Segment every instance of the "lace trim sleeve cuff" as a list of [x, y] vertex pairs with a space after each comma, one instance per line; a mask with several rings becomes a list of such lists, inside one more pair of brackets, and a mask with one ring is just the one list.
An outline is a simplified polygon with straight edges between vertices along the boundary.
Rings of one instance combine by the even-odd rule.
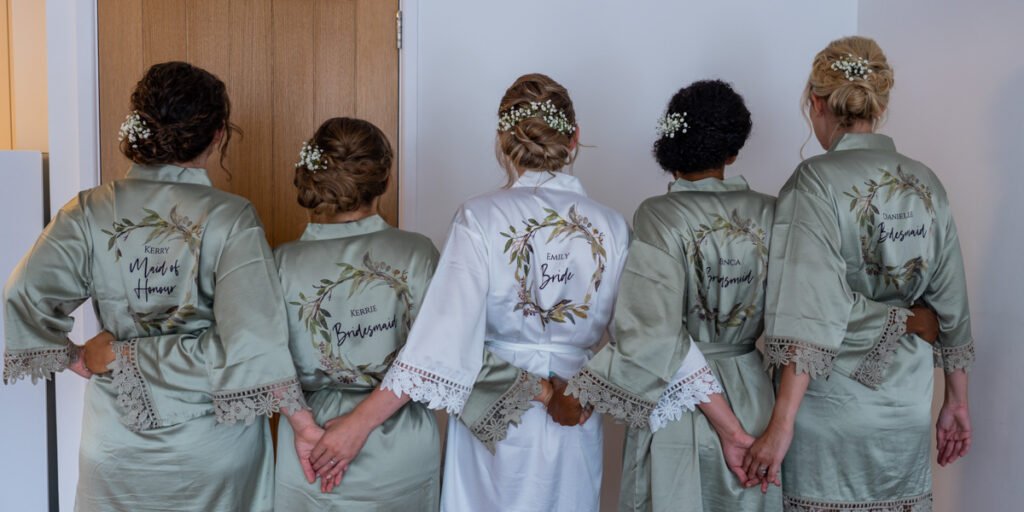
[[693, 411], [700, 403], [709, 403], [712, 394], [725, 392], [709, 366], [705, 365], [695, 372], [682, 379], [675, 382], [664, 392], [651, 414], [649, 422], [651, 431], [655, 432], [662, 428], [672, 421], [678, 420], [682, 417], [683, 413]]
[[472, 388], [427, 370], [422, 369], [401, 361], [396, 361], [391, 367], [382, 382], [380, 388], [390, 390], [400, 397], [404, 394], [409, 395], [411, 399], [425, 404], [432, 409], [444, 409], [450, 414], [457, 414], [461, 412], [471, 392]]
[[955, 347], [937, 347], [933, 349], [934, 359], [934, 367], [943, 369], [945, 373], [949, 373], [959, 370], [969, 371], [973, 366], [975, 359], [975, 351], [973, 340], [966, 344]]
[[851, 375], [853, 379], [872, 389], [877, 389], [884, 380], [885, 374], [892, 362], [900, 339], [905, 335], [907, 318], [913, 315], [909, 309], [894, 307], [889, 310], [887, 321], [883, 328], [882, 334], [877, 342], [871, 350], [858, 365]]
[[656, 404], [615, 386], [585, 367], [567, 383], [566, 393], [576, 397], [583, 406], [592, 406], [596, 412], [611, 415], [617, 419], [626, 423], [632, 428], [648, 428], [652, 411]]
[[493, 454], [498, 443], [507, 437], [509, 426], [513, 424], [519, 424], [524, 413], [532, 407], [530, 403], [541, 391], [540, 378], [521, 370], [514, 384], [489, 408], [484, 416], [470, 427], [470, 430], [485, 446]]
[[780, 337], [769, 337], [766, 344], [764, 363], [766, 368], [774, 367], [778, 368], [793, 363], [797, 373], [808, 373], [812, 379], [829, 376], [838, 351], [807, 343], [796, 339]]
[[79, 346], [69, 342], [66, 346], [57, 348], [21, 350], [6, 350], [4, 356], [3, 383], [8, 384], [13, 384], [24, 378], [31, 378], [33, 385], [40, 380], [49, 380], [53, 374], [64, 370], [79, 358], [81, 350]]
[[126, 341], [118, 341], [111, 344], [115, 356], [113, 362], [108, 366], [112, 373], [112, 383], [116, 392], [116, 404], [124, 410], [121, 420], [131, 431], [135, 432], [152, 429], [160, 425], [159, 419], [149, 387], [138, 365], [137, 349], [138, 339], [134, 339]]
[[286, 380], [245, 390], [213, 393], [213, 401], [215, 414], [218, 424], [234, 424], [242, 420], [248, 426], [259, 416], [269, 416], [283, 410], [290, 414], [307, 408], [300, 385], [295, 377]]

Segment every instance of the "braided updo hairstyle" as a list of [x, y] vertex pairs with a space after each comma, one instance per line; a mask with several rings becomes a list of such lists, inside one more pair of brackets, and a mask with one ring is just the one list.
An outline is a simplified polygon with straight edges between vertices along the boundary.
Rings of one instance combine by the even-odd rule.
[[151, 66], [137, 84], [131, 96], [131, 109], [136, 112], [151, 133], [145, 138], [130, 142], [126, 139], [121, 141], [120, 150], [128, 158], [134, 162], [145, 165], [190, 162], [205, 152], [213, 142], [219, 130], [225, 130], [220, 146], [220, 161], [222, 167], [231, 132], [237, 130], [230, 122], [230, 102], [225, 85], [219, 78], [205, 70], [184, 62], [166, 62]]
[[659, 165], [667, 172], [698, 172], [722, 168], [728, 159], [737, 155], [749, 136], [752, 126], [751, 115], [743, 99], [728, 83], [718, 80], [705, 80], [696, 82], [678, 91], [671, 100], [667, 109], [668, 114], [686, 114], [685, 120], [688, 125], [686, 133], [678, 131], [672, 136], [664, 134], [653, 144], [653, 154]]
[[[573, 140], [574, 133], [563, 133], [550, 126], [542, 117], [529, 117], [519, 121], [509, 131], [498, 129], [496, 147], [497, 158], [509, 175], [509, 186], [518, 179], [518, 169], [557, 171], [572, 163], [576, 157]], [[501, 100], [498, 111], [499, 116], [517, 108], [526, 108], [532, 103], [544, 103], [549, 101], [562, 112], [570, 125], [575, 127], [576, 119], [572, 101], [566, 88], [546, 75], [536, 73], [521, 76], [507, 89]]]
[[298, 203], [316, 214], [328, 216], [357, 210], [370, 203], [387, 189], [393, 157], [392, 148], [385, 134], [376, 126], [365, 120], [349, 118], [332, 118], [322, 124], [309, 142], [322, 151], [321, 162], [317, 169], [311, 169], [303, 162], [295, 168], [294, 184], [298, 190]]
[[[850, 36], [833, 41], [816, 55], [812, 64], [812, 68], [803, 97], [805, 108], [810, 108], [810, 94], [825, 99], [828, 107], [838, 120], [840, 127], [848, 127], [858, 120], [877, 121], [882, 117], [888, 106], [890, 91], [894, 84], [893, 72], [883, 51], [873, 39], [859, 36]], [[848, 78], [842, 70], [833, 69], [833, 63], [849, 58], [866, 60], [866, 68], [870, 71], [855, 79]]]

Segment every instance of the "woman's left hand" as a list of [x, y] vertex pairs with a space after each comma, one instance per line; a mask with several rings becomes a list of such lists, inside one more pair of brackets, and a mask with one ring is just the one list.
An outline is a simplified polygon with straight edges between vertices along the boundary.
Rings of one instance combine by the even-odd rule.
[[969, 411], [967, 404], [956, 404], [944, 403], [939, 413], [936, 426], [938, 462], [941, 467], [952, 463], [961, 457], [966, 456], [969, 451], [972, 440], [972, 431]]
[[88, 370], [94, 374], [101, 374], [109, 371], [108, 366], [115, 358], [112, 344], [116, 339], [110, 332], [102, 331], [87, 341], [82, 350], [82, 359]]
[[367, 423], [360, 420], [358, 416], [349, 413], [329, 420], [325, 425], [325, 434], [314, 448], [310, 458], [313, 468], [321, 479], [321, 490], [328, 493], [335, 485], [339, 484], [350, 463], [358, 456], [372, 430]]
[[793, 439], [793, 425], [780, 426], [774, 422], [770, 422], [765, 432], [754, 442], [744, 460], [745, 468], [748, 478], [747, 486], [760, 480], [762, 493], [766, 493], [770, 482], [781, 488], [781, 465]]

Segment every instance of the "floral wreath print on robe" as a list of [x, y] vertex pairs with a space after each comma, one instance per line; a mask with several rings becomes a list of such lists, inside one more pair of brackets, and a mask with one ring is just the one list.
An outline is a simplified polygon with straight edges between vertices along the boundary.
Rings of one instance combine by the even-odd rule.
[[739, 327], [743, 321], [756, 313], [758, 308], [756, 299], [759, 291], [758, 287], [752, 286], [748, 303], [736, 302], [728, 312], [720, 312], [717, 307], [711, 307], [707, 294], [707, 283], [705, 259], [701, 249], [707, 238], [716, 233], [723, 234], [726, 243], [746, 242], [752, 244], [756, 251], [760, 265], [756, 279], [760, 284], [767, 280], [768, 258], [769, 251], [764, 230], [751, 219], [741, 217], [734, 208], [728, 219], [715, 213], [711, 225], [701, 224], [698, 230], [693, 233], [693, 238], [685, 242], [686, 248], [685, 257], [688, 263], [694, 267], [698, 282], [704, 286], [697, 286], [698, 300], [691, 310], [704, 320], [714, 317], [716, 334], [720, 334], [723, 327]]
[[299, 318], [310, 335], [312, 344], [321, 356], [320, 362], [325, 371], [339, 382], [349, 384], [361, 381], [371, 385], [381, 382], [400, 350], [395, 348], [380, 364], [369, 364], [356, 365], [347, 360], [340, 350], [336, 355], [327, 321], [333, 315], [323, 306], [331, 300], [338, 286], [349, 282], [348, 300], [375, 286], [384, 285], [392, 289], [402, 306], [402, 326], [408, 334], [412, 321], [413, 298], [408, 283], [408, 271], [395, 268], [383, 261], [374, 261], [368, 251], [363, 257], [361, 268], [344, 262], [335, 264], [342, 270], [335, 280], [323, 278], [311, 287], [315, 292], [312, 297], [300, 292], [298, 301], [290, 301], [289, 304], [298, 308]]
[[879, 213], [879, 209], [875, 202], [879, 195], [884, 192], [883, 202], [887, 202], [898, 194], [913, 195], [920, 199], [934, 224], [936, 216], [933, 203], [931, 190], [910, 172], [904, 172], [901, 166], [897, 166], [895, 174], [880, 168], [881, 177], [877, 180], [873, 179], [864, 182], [866, 189], [862, 192], [856, 184], [851, 191], [843, 194], [851, 198], [850, 211], [855, 213], [859, 224], [864, 233], [860, 237], [862, 255], [868, 276], [881, 277], [884, 286], [900, 290], [901, 286], [922, 278], [923, 273], [929, 264], [920, 256], [909, 259], [901, 265], [887, 265], [877, 255], [876, 217]]
[[[508, 231], [499, 233], [507, 239], [502, 253], [508, 254], [510, 264], [515, 263], [515, 279], [517, 283], [519, 300], [513, 311], [522, 311], [524, 317], [538, 316], [544, 329], [549, 322], [564, 323], [568, 321], [575, 324], [577, 319], [587, 319], [593, 294], [599, 289], [606, 266], [607, 255], [604, 246], [604, 234], [594, 227], [587, 217], [580, 214], [575, 204], [569, 207], [567, 218], [563, 218], [557, 211], [549, 208], [543, 208], [547, 216], [541, 221], [531, 218], [522, 221], [524, 228], [521, 232], [510, 224]], [[534, 297], [529, 285], [529, 279], [534, 251], [533, 242], [535, 236], [544, 229], [551, 229], [546, 242], [556, 241], [565, 242], [575, 239], [581, 239], [587, 242], [591, 249], [591, 255], [596, 265], [586, 293], [582, 300], [578, 302], [568, 299], [562, 299], [549, 308], [543, 307]]]
[[188, 217], [177, 212], [178, 204], [171, 208], [166, 220], [159, 212], [146, 208], [142, 208], [147, 215], [138, 222], [125, 218], [114, 222], [110, 230], [100, 230], [109, 236], [108, 251], [115, 250], [115, 261], [120, 261], [123, 254], [118, 242], [127, 242], [133, 232], [139, 230], [150, 230], [143, 244], [180, 241], [185, 243], [193, 260], [186, 293], [180, 304], [158, 311], [142, 314], [131, 311], [134, 321], [148, 334], [161, 334], [170, 329], [183, 325], [188, 317], [195, 315], [196, 311], [193, 299], [193, 293], [197, 285], [199, 265], [199, 254], [205, 227], [205, 216], [194, 222]]

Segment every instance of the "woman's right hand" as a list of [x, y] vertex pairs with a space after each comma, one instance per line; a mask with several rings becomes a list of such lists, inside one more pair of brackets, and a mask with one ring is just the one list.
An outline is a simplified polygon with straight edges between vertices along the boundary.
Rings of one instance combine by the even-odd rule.
[[762, 435], [751, 446], [745, 459], [745, 463], [748, 480], [747, 485], [756, 484], [756, 480], [760, 480], [762, 493], [766, 493], [770, 482], [781, 488], [781, 465], [793, 439], [793, 426], [772, 421]]
[[82, 350], [82, 359], [87, 369], [94, 374], [102, 374], [109, 371], [108, 366], [115, 358], [112, 343], [117, 340], [109, 331], [102, 331], [87, 341]]
[[583, 407], [579, 400], [575, 397], [565, 393], [568, 383], [564, 379], [554, 376], [549, 379], [552, 390], [552, 395], [547, 405], [547, 411], [550, 417], [558, 424], [564, 426], [573, 426], [582, 425], [590, 417], [590, 412], [587, 408]]
[[937, 341], [940, 331], [938, 319], [935, 313], [930, 307], [922, 305], [917, 305], [909, 308], [913, 316], [908, 317], [906, 323], [906, 333], [916, 335], [927, 342], [933, 344]]

